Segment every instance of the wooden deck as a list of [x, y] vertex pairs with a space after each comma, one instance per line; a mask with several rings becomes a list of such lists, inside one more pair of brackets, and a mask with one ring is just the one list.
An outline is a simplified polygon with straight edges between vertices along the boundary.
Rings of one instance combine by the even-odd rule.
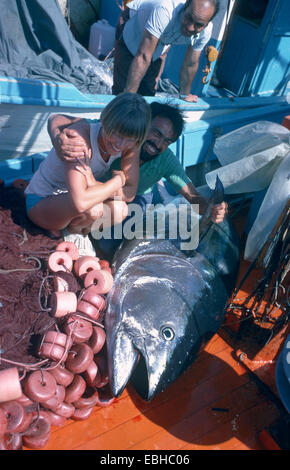
[[[245, 364], [239, 361], [237, 354], [244, 346], [254, 342], [254, 338], [240, 338], [227, 326], [223, 326], [207, 345], [195, 363], [175, 383], [149, 403], [142, 400], [129, 385], [123, 393], [111, 406], [103, 408], [97, 407], [86, 421], [68, 421], [62, 428], [52, 428], [51, 438], [44, 450], [177, 450], [181, 451], [204, 450], [265, 450], [265, 443], [259, 439], [259, 433], [283, 416], [283, 407], [276, 392], [274, 379], [275, 363], [283, 341], [290, 328], [286, 325], [273, 339]], [[247, 295], [243, 290], [239, 295]], [[246, 268], [247, 262], [242, 267]]]

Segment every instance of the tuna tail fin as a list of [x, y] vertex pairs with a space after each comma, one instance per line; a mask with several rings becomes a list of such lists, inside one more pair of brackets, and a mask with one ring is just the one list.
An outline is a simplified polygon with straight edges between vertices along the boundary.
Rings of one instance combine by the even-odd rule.
[[209, 227], [212, 225], [211, 218], [211, 212], [212, 208], [214, 205], [222, 203], [224, 200], [224, 187], [220, 179], [217, 174], [216, 179], [216, 181], [215, 188], [211, 197], [206, 211], [202, 218], [200, 223], [199, 234], [199, 242], [202, 240], [208, 231]]

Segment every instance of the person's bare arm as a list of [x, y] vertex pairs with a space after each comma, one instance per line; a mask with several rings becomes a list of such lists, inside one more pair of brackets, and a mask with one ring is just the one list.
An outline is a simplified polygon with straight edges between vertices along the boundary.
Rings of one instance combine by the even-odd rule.
[[89, 129], [89, 124], [85, 119], [61, 114], [51, 115], [48, 120], [47, 129], [53, 145], [56, 150], [57, 154], [61, 159], [69, 161], [74, 161], [79, 157], [81, 157], [87, 154], [90, 148]]
[[191, 204], [198, 204], [200, 213], [204, 213], [207, 207], [207, 200], [203, 196], [199, 194], [193, 183], [189, 183], [185, 186], [179, 191], [182, 196]]
[[129, 151], [121, 157], [121, 168], [125, 176], [126, 181], [124, 186], [118, 191], [118, 195], [123, 201], [127, 202], [131, 202], [135, 197], [137, 191], [139, 179], [139, 174], [140, 162], [139, 158], [140, 152], [140, 147], [136, 147]]
[[[208, 203], [207, 199], [200, 195], [193, 184], [194, 183], [189, 183], [181, 189], [180, 192], [190, 204], [199, 204], [199, 211], [202, 215], [207, 210]], [[222, 222], [228, 210], [228, 206], [226, 202], [222, 202], [221, 204], [216, 204], [212, 209], [211, 214], [211, 218], [212, 222], [217, 223]]]
[[127, 82], [125, 91], [130, 92], [136, 93], [142, 80], [146, 73], [150, 65], [153, 55], [158, 43], [158, 39], [146, 30], [145, 29], [143, 37], [136, 55], [133, 60], [129, 69], [128, 74]]
[[125, 177], [122, 171], [115, 172], [115, 173], [111, 179], [104, 183], [99, 182], [95, 180], [88, 162], [84, 160], [79, 160], [78, 164], [70, 163], [66, 164], [66, 178], [70, 197], [73, 204], [78, 213], [82, 213], [88, 210], [97, 204], [113, 197], [116, 192], [120, 190], [125, 183]]
[[193, 50], [191, 46], [188, 46], [185, 55], [183, 62], [181, 67], [179, 81], [180, 79], [180, 84], [179, 91], [180, 89], [180, 94], [185, 96], [184, 100], [191, 101], [197, 101], [196, 95], [190, 94], [192, 82], [195, 76], [198, 69], [200, 56], [202, 51], [197, 51]]

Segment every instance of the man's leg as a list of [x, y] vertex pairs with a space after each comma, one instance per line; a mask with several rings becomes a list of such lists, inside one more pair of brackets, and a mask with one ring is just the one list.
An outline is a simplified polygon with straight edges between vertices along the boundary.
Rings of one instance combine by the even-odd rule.
[[[114, 60], [113, 81], [112, 94], [116, 95], [124, 91], [126, 87], [128, 72], [129, 69], [134, 57], [130, 52], [124, 42], [122, 35], [125, 24], [129, 17], [127, 9], [120, 15], [116, 30], [115, 43]], [[154, 96], [156, 91], [156, 81], [160, 73], [163, 59], [159, 58], [150, 65], [137, 91], [137, 92], [143, 96]]]
[[134, 57], [129, 51], [126, 46], [122, 38], [115, 41], [114, 61], [113, 78], [112, 94], [116, 95], [124, 91], [126, 85], [128, 73], [131, 63]]
[[126, 85], [127, 77], [128, 70], [134, 57], [129, 51], [126, 46], [123, 40], [123, 31], [125, 24], [129, 18], [129, 9], [125, 8], [122, 12], [119, 17], [115, 35], [114, 58], [113, 81], [112, 94], [116, 95], [124, 91]]
[[162, 60], [160, 58], [153, 62], [152, 62], [147, 71], [139, 86], [138, 93], [142, 95], [143, 96], [154, 96], [156, 92], [156, 82], [159, 76], [162, 64]]

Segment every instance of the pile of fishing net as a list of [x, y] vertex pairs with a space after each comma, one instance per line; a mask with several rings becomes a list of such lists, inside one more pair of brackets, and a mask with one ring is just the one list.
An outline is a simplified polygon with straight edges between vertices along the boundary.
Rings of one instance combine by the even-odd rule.
[[0, 187], [0, 361], [0, 450], [15, 450], [24, 447], [39, 449], [49, 442], [52, 426], [62, 426], [67, 419], [83, 420], [88, 418], [96, 406], [108, 406], [113, 402], [108, 383], [107, 365], [105, 343], [104, 316], [106, 305], [106, 295], [112, 286], [113, 279], [109, 263], [96, 257], [79, 256], [77, 248], [72, 242], [64, 242], [33, 225], [26, 216], [23, 187]]

